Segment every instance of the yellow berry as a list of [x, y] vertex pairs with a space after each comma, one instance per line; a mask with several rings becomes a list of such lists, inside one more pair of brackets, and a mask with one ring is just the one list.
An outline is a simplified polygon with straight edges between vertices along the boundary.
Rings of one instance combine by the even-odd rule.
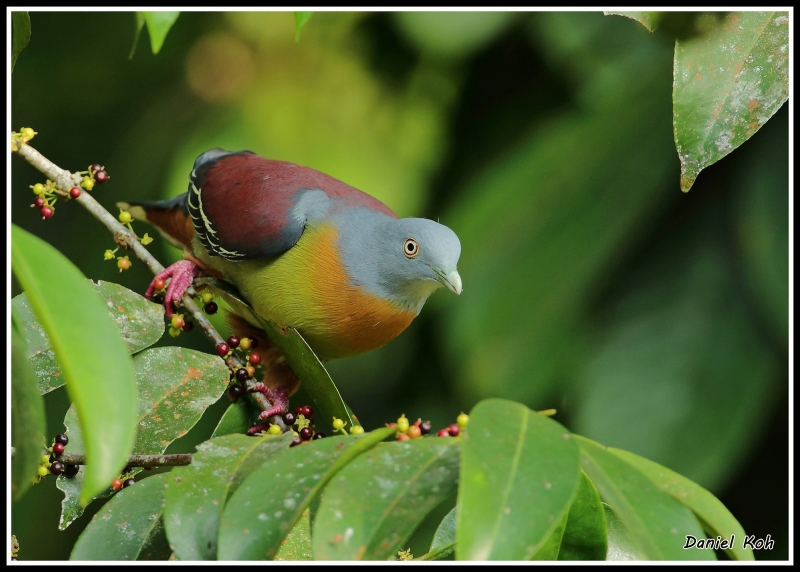
[[256, 373], [256, 368], [251, 365], [249, 365], [245, 367], [245, 368], [250, 378], [254, 377]]
[[49, 470], [47, 467], [43, 466], [39, 466], [37, 470], [37, 474], [42, 477], [46, 476], [49, 474]]
[[88, 177], [84, 177], [81, 183], [81, 186], [85, 189], [89, 191], [91, 191], [94, 185], [95, 185], [95, 181], [92, 178]]
[[397, 419], [397, 428], [400, 433], [406, 433], [409, 428], [409, 422], [403, 413], [400, 418]]
[[281, 427], [276, 424], [275, 425], [271, 425], [268, 430], [268, 434], [274, 435], [278, 435], [282, 433]]
[[469, 420], [469, 416], [466, 414], [462, 412], [457, 418], [456, 420], [459, 427], [463, 429], [464, 428], [468, 425]]
[[364, 428], [359, 425], [353, 425], [350, 429], [350, 433], [356, 435], [365, 433], [364, 432]]
[[179, 314], [174, 314], [171, 319], [171, 323], [172, 327], [178, 329], [182, 328], [185, 324], [185, 321], [183, 315]]
[[170, 326], [168, 331], [170, 336], [175, 337], [176, 337], [181, 333], [182, 329], [180, 328], [175, 328], [171, 326]]
[[345, 422], [341, 419], [334, 417], [333, 416], [333, 421], [332, 425], [334, 430], [338, 430], [343, 428], [345, 424]]
[[42, 183], [38, 183], [34, 185], [33, 186], [33, 192], [37, 195], [43, 195], [45, 191], [45, 187]]
[[107, 249], [104, 254], [104, 259], [107, 260], [111, 260], [115, 258], [115, 255], [113, 251], [109, 249]]
[[41, 460], [41, 464], [49, 464], [50, 460], [49, 462], [50, 456], [48, 455], [42, 455]]
[[36, 132], [31, 128], [27, 127], [21, 129], [21, 135], [25, 140], [29, 140], [33, 138], [36, 134]]
[[127, 224], [131, 222], [132, 220], [132, 216], [130, 212], [122, 210], [118, 216], [119, 221], [123, 224]]
[[118, 258], [117, 263], [118, 268], [122, 271], [129, 269], [131, 265], [130, 259], [127, 256]]
[[201, 296], [202, 302], [205, 304], [212, 302], [213, 298], [213, 294], [207, 291], [204, 291]]

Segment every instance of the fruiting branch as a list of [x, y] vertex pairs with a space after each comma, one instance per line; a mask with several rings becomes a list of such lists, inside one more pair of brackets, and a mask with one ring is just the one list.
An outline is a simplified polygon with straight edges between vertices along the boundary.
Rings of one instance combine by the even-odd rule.
[[[51, 180], [55, 182], [56, 192], [62, 197], [70, 197], [82, 206], [111, 232], [117, 244], [131, 251], [155, 275], [161, 272], [165, 269], [143, 245], [135, 233], [124, 225], [113, 215], [109, 212], [87, 192], [71, 195], [70, 190], [81, 185], [84, 178], [80, 173], [74, 173], [60, 168], [27, 143], [34, 133], [29, 136], [20, 138], [17, 134], [12, 134], [12, 151], [16, 152]], [[183, 306], [212, 341], [215, 347], [225, 341], [193, 300], [195, 292], [191, 286], [186, 291], [181, 300]], [[236, 371], [246, 367], [238, 356], [232, 352], [223, 358], [230, 369]], [[273, 405], [262, 392], [249, 393], [260, 409], [269, 410]], [[254, 390], [257, 382], [251, 378], [246, 381], [247, 389]]]
[[[144, 467], [167, 466], [185, 466], [191, 464], [192, 460], [192, 454], [163, 454], [161, 455], [133, 455], [129, 456], [126, 462], [126, 467]], [[83, 454], [74, 454], [64, 453], [58, 457], [58, 461], [65, 465], [86, 465], [86, 456]]]

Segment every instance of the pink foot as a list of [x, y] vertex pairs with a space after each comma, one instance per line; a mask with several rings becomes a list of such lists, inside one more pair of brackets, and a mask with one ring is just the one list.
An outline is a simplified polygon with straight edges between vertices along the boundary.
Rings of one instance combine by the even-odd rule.
[[262, 432], [263, 431], [268, 431], [271, 424], [269, 423], [262, 423], [249, 428], [248, 431], [248, 435], [252, 436]]
[[146, 298], [151, 298], [155, 290], [155, 281], [158, 279], [165, 280], [170, 279], [165, 296], [164, 303], [167, 318], [171, 318], [173, 311], [173, 302], [179, 302], [185, 292], [191, 284], [193, 279], [198, 273], [198, 266], [189, 260], [182, 260], [173, 264], [157, 275], [151, 283], [145, 295]]
[[272, 416], [281, 414], [287, 412], [289, 400], [286, 390], [282, 388], [272, 390], [262, 383], [260, 382], [254, 386], [254, 390], [261, 393], [273, 404], [271, 408], [261, 412], [260, 417], [262, 419], [267, 419]]

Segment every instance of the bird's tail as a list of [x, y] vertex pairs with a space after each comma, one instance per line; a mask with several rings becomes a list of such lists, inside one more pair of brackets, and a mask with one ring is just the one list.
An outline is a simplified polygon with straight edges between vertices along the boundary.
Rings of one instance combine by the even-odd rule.
[[134, 219], [146, 221], [154, 225], [159, 231], [174, 247], [190, 249], [195, 230], [187, 208], [187, 193], [162, 201], [142, 201], [120, 202], [116, 204], [119, 208], [129, 211]]

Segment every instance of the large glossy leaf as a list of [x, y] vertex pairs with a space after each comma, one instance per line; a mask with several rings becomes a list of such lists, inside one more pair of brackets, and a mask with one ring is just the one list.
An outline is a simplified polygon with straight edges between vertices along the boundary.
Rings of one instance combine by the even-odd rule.
[[[133, 454], [161, 454], [175, 440], [184, 435], [197, 423], [207, 408], [216, 401], [225, 390], [229, 381], [227, 367], [219, 357], [183, 348], [173, 347], [162, 347], [143, 351], [133, 356], [139, 395], [134, 426], [138, 424], [136, 438], [133, 449]], [[57, 486], [66, 494], [62, 506], [60, 527], [64, 529], [84, 512], [75, 496], [85, 476], [82, 469], [74, 478], [58, 477]], [[84, 434], [77, 425], [74, 408], [70, 408], [64, 420], [69, 438], [69, 453], [84, 453]], [[104, 488], [106, 492], [115, 475], [110, 477]]]
[[227, 499], [238, 488], [239, 484], [268, 459], [289, 447], [294, 436], [290, 431], [279, 436], [250, 437], [245, 435], [227, 435], [207, 441], [199, 445], [190, 465], [172, 469], [165, 493], [164, 521], [171, 548], [180, 560], [216, 560], [217, 549], [218, 524]]
[[452, 304], [446, 340], [454, 363], [458, 364], [458, 388], [467, 400], [497, 395], [535, 406], [545, 406], [558, 381], [569, 378], [583, 356], [586, 330], [579, 311], [595, 292], [597, 282], [632, 243], [666, 198], [663, 185], [670, 170], [671, 135], [666, 109], [651, 93], [669, 88], [659, 71], [670, 56], [647, 42], [642, 50], [635, 50], [616, 67], [606, 63], [581, 93], [581, 111], [552, 120], [523, 138], [521, 144], [470, 180], [448, 214], [447, 223], [458, 232], [464, 254], [458, 265], [467, 286], [458, 304]]
[[560, 552], [560, 548], [568, 517], [568, 513], [564, 512], [557, 524], [549, 534], [544, 542], [538, 549], [531, 558], [531, 560], [538, 561], [544, 561], [548, 560], [552, 561], [557, 560]]
[[454, 543], [456, 542], [456, 506], [447, 513], [440, 523], [435, 533], [430, 546], [429, 553], [437, 553], [436, 559], [443, 558], [455, 551]]
[[282, 542], [279, 550], [275, 557], [275, 561], [309, 561], [314, 560], [311, 539], [311, 533], [310, 512], [307, 508], [301, 517]]
[[[700, 486], [686, 478], [654, 462], [624, 450], [609, 448], [608, 451], [621, 458], [641, 472], [657, 486], [693, 511], [710, 537], [720, 536], [724, 539], [729, 539], [733, 536], [743, 541], [745, 536], [745, 531], [736, 519], [716, 497]], [[752, 549], [744, 547], [742, 542], [734, 540], [732, 548], [725, 551], [733, 560], [754, 560]]]
[[580, 486], [570, 508], [568, 517], [558, 556], [558, 560], [605, 560], [608, 546], [607, 535], [607, 527], [603, 507], [598, 492], [586, 474], [582, 471]]
[[249, 316], [258, 323], [284, 355], [291, 368], [295, 372], [314, 403], [317, 419], [322, 419], [327, 427], [334, 416], [347, 422], [349, 427], [359, 424], [345, 403], [327, 371], [299, 332], [293, 328], [279, 326], [261, 319], [233, 285], [218, 279], [203, 279], [197, 283], [208, 288], [230, 305], [233, 310], [240, 315]]
[[222, 560], [257, 560], [274, 558], [284, 538], [300, 517], [311, 501], [337, 472], [358, 456], [392, 434], [394, 429], [382, 428], [362, 435], [352, 436], [330, 437], [292, 448], [272, 458], [243, 482], [227, 503], [220, 526], [218, 556]]
[[212, 434], [212, 437], [234, 434], [246, 434], [248, 430], [257, 416], [258, 412], [252, 401], [246, 398], [243, 398], [234, 403], [231, 403], [222, 416]]
[[456, 491], [458, 480], [460, 440], [429, 438], [380, 444], [351, 463], [337, 474], [325, 491], [314, 526], [313, 543], [314, 553], [316, 560], [386, 560], [393, 556], [432, 509]]
[[137, 393], [133, 365], [115, 324], [110, 320], [105, 306], [76, 267], [49, 244], [12, 224], [12, 267], [49, 339], [67, 385], [68, 393], [82, 430], [86, 437], [84, 450], [87, 457], [84, 486], [80, 493], [80, 501], [85, 504], [96, 494], [105, 489], [124, 464], [135, 438]]
[[714, 217], [697, 217], [650, 252], [634, 272], [623, 276], [614, 290], [617, 299], [608, 304], [597, 334], [598, 344], [595, 354], [587, 361], [575, 399], [574, 431], [600, 441], [637, 453], [665, 465], [714, 491], [725, 485], [763, 430], [780, 381], [777, 357], [754, 326], [752, 312], [745, 306], [735, 272], [728, 265], [730, 248], [720, 241], [725, 229]]
[[581, 461], [583, 468], [598, 490], [603, 501], [611, 505], [629, 532], [636, 546], [650, 560], [716, 560], [713, 551], [683, 548], [687, 535], [693, 535], [697, 538], [705, 538], [702, 529], [690, 510], [663, 492], [646, 477], [623, 460], [605, 450], [603, 446], [582, 437], [575, 436], [581, 447]]
[[[160, 339], [164, 331], [164, 307], [151, 302], [142, 296], [120, 285], [103, 281], [95, 282], [86, 280], [103, 300], [111, 317], [119, 329], [119, 333], [131, 354], [145, 349]], [[46, 333], [34, 314], [26, 293], [22, 293], [12, 300], [12, 306], [19, 317], [19, 322], [28, 342], [30, 359], [34, 367], [40, 392], [44, 394], [65, 384]]]
[[180, 15], [180, 11], [156, 11], [152, 12], [143, 12], [141, 13], [147, 25], [153, 54], [158, 54], [163, 44], [170, 29]]
[[606, 560], [611, 561], [630, 561], [647, 560], [646, 555], [638, 548], [629, 531], [621, 521], [617, 515], [609, 505], [603, 503], [604, 514], [607, 525], [608, 535], [607, 541], [608, 545]]
[[146, 478], [119, 492], [101, 509], [89, 523], [77, 541], [70, 556], [70, 560], [94, 560], [117, 561], [150, 560], [167, 560], [171, 552], [164, 531], [162, 517], [164, 488], [170, 473], [162, 473]]
[[11, 59], [11, 67], [13, 72], [16, 61], [22, 50], [26, 47], [30, 40], [31, 34], [31, 25], [28, 11], [14, 11], [12, 14], [12, 31], [13, 35]]
[[16, 313], [12, 307], [11, 351], [11, 443], [14, 448], [14, 454], [11, 461], [11, 490], [13, 500], [19, 499], [37, 477], [37, 470], [44, 450], [46, 422], [43, 399], [36, 388], [36, 378], [29, 360], [27, 345], [19, 326]]
[[645, 27], [649, 32], [653, 32], [657, 27], [661, 16], [661, 12], [633, 11], [604, 11], [604, 15], [617, 15], [629, 18], [637, 21]]
[[688, 191], [702, 169], [724, 157], [752, 136], [778, 109], [788, 99], [789, 35], [789, 16], [787, 12], [731, 12], [709, 32], [697, 38], [676, 42], [674, 66], [673, 113], [675, 140], [681, 163], [681, 190]]
[[457, 516], [457, 558], [463, 560], [529, 560], [542, 548], [560, 524], [579, 485], [580, 473], [578, 449], [569, 432], [553, 420], [537, 414], [521, 404], [499, 399], [481, 401], [470, 413], [470, 423], [463, 437], [461, 470]]

